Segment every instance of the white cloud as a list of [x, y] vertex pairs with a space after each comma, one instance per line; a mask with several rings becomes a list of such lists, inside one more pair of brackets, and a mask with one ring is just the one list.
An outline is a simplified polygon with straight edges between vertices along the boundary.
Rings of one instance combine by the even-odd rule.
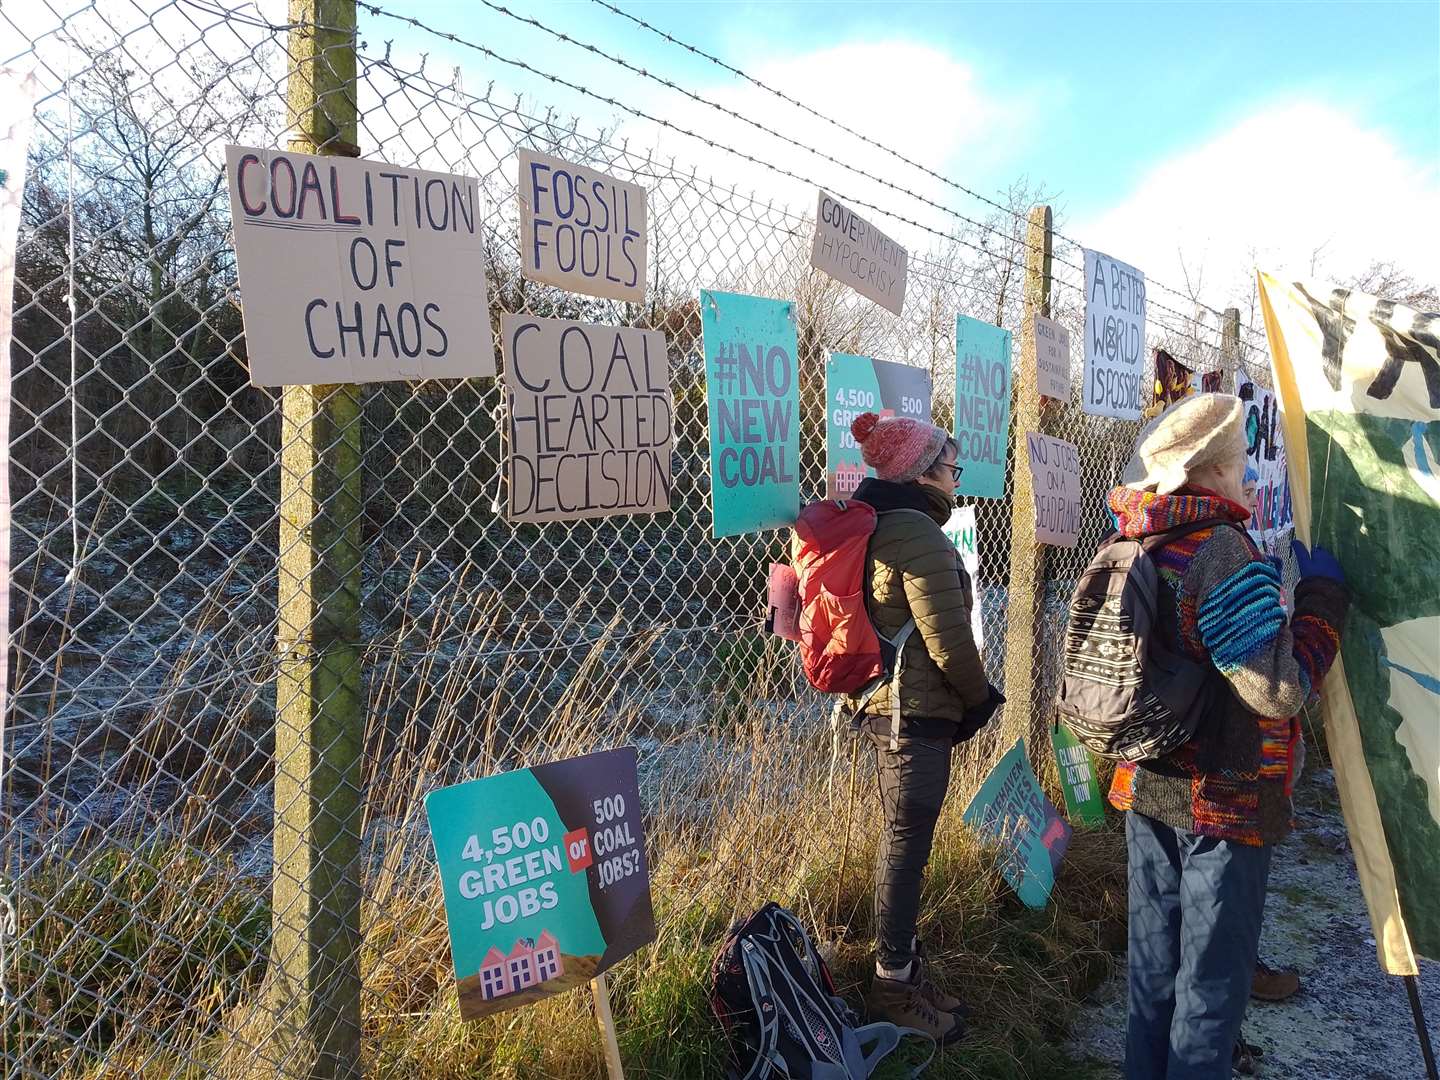
[[[1215, 307], [1249, 296], [1254, 266], [1287, 276], [1344, 277], [1359, 272], [1376, 259], [1392, 261], [1427, 282], [1440, 281], [1440, 246], [1436, 245], [1440, 208], [1440, 165], [1408, 159], [1384, 132], [1368, 127], [1346, 111], [1318, 102], [1295, 102], [1263, 108], [1221, 134], [1156, 165], [1119, 204], [1074, 225], [1074, 235], [1168, 283], [1183, 286], [1187, 267], [1193, 282], [1200, 273], [1202, 297]], [[1176, 297], [1155, 293], [1175, 307]]]

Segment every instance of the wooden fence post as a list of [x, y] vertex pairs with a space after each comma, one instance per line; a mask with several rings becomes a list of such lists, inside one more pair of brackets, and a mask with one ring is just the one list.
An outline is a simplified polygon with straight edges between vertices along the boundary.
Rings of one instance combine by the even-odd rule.
[[1238, 308], [1231, 307], [1224, 310], [1221, 325], [1221, 353], [1222, 381], [1221, 392], [1233, 394], [1236, 388], [1235, 377], [1240, 361], [1240, 313]]
[[[280, 472], [277, 701], [275, 743], [272, 941], [267, 993], [270, 1044], [267, 1065], [282, 1080], [358, 1080], [360, 1073], [360, 848], [363, 717], [362, 648], [360, 640], [361, 496], [360, 398], [356, 385], [287, 386], [283, 393]], [[288, 107], [292, 151], [358, 156], [354, 0], [290, 0]]]
[[1028, 219], [1024, 310], [1019, 361], [1013, 376], [1012, 512], [1004, 676], [1007, 699], [1003, 743], [1024, 735], [1034, 763], [1048, 759], [1049, 738], [1044, 738], [1045, 718], [1040, 714], [1035, 668], [1042, 651], [1040, 614], [1045, 578], [1047, 547], [1037, 542], [1033, 487], [1025, 443], [1026, 431], [1043, 431], [1043, 407], [1039, 390], [1033, 319], [1036, 314], [1050, 316], [1052, 248], [1052, 209], [1047, 205], [1033, 207]]

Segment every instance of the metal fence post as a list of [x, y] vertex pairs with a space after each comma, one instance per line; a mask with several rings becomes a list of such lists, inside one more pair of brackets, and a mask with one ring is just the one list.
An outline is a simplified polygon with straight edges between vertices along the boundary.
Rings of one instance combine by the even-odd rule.
[[[360, 1077], [360, 786], [364, 707], [360, 634], [361, 502], [360, 398], [356, 385], [288, 386], [283, 393], [279, 541], [279, 655], [275, 738], [273, 914], [269, 993], [273, 1068], [280, 1077], [313, 1080]], [[291, 0], [287, 97], [293, 151], [354, 156], [358, 153], [354, 0]]]
[[1042, 627], [1038, 617], [1043, 595], [1048, 548], [1037, 542], [1033, 487], [1024, 440], [1026, 431], [1043, 431], [1043, 409], [1038, 384], [1038, 370], [1033, 322], [1034, 315], [1050, 315], [1052, 244], [1052, 209], [1047, 205], [1032, 207], [1028, 222], [1024, 312], [1018, 365], [1015, 369], [1013, 415], [1014, 450], [1012, 458], [1013, 489], [1004, 673], [1006, 694], [1005, 743], [1020, 735], [1026, 736], [1033, 762], [1046, 759], [1033, 735], [1044, 726], [1037, 710], [1037, 660], [1047, 654], [1038, 636]]

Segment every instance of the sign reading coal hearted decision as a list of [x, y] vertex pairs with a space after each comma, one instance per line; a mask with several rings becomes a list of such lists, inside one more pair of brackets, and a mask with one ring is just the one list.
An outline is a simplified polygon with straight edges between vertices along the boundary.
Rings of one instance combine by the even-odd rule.
[[499, 774], [436, 790], [426, 796], [425, 807], [440, 873], [462, 1018], [470, 1021], [580, 987], [656, 938], [644, 840], [635, 748], [627, 747]]
[[665, 511], [670, 508], [673, 414], [665, 340], [660, 331], [506, 314], [501, 321], [507, 396], [507, 518], [512, 521], [539, 522]]
[[1145, 350], [1145, 276], [1138, 270], [1098, 251], [1084, 250], [1086, 302], [1082, 407], [1086, 413], [1123, 419], [1139, 419], [1142, 411], [1141, 396]]
[[1008, 330], [959, 314], [956, 321], [956, 368], [954, 434], [957, 444], [957, 464], [962, 467], [958, 490], [961, 495], [989, 498], [1003, 498], [1011, 396], [1011, 334]]
[[1051, 319], [1037, 313], [1034, 317], [1034, 335], [1036, 350], [1038, 388], [1040, 395], [1065, 402], [1069, 402], [1071, 390], [1071, 369], [1070, 336], [1068, 329]]
[[1081, 474], [1078, 450], [1074, 444], [1054, 437], [1032, 432], [1026, 432], [1027, 455], [1032, 480], [1036, 519], [1036, 538], [1040, 542], [1062, 547], [1074, 547], [1077, 542], [1081, 516]]
[[494, 376], [495, 367], [489, 316], [479, 188], [475, 178], [403, 168], [376, 161], [227, 146], [226, 163], [251, 384], [263, 386]]
[[821, 191], [818, 197], [817, 220], [811, 255], [812, 265], [897, 315], [902, 312], [907, 281], [908, 255], [905, 248], [828, 193]]
[[1045, 908], [1073, 831], [1042, 791], [1026, 757], [1023, 741], [1017, 741], [988, 777], [964, 813], [963, 821], [985, 839], [1000, 844], [1002, 853], [1001, 872], [1023, 903], [1032, 908]]
[[843, 353], [831, 353], [826, 368], [826, 465], [828, 498], [845, 499], [853, 495], [861, 480], [874, 475], [874, 470], [865, 465], [860, 448], [851, 431], [851, 424], [861, 413], [874, 412], [883, 417], [900, 416], [929, 422], [931, 414], [931, 380], [929, 372], [921, 368]]
[[795, 322], [792, 302], [704, 290], [700, 291], [711, 458], [711, 488], [714, 536], [721, 537], [793, 525], [799, 510], [799, 397]]
[[581, 293], [625, 301], [643, 302], [646, 286], [648, 232], [646, 189], [548, 155], [523, 149], [519, 153], [519, 197], [522, 274], [527, 278]]

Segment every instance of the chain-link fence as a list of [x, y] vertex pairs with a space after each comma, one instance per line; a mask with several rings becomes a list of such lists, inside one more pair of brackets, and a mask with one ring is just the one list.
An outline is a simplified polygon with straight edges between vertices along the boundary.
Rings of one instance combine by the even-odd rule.
[[[28, 43], [7, 64], [36, 71], [42, 83], [18, 255], [11, 432], [13, 692], [3, 740], [3, 1043], [10, 1076], [241, 1074], [287, 1067], [263, 1020], [273, 911], [277, 649], [283, 439], [311, 437], [282, 424], [282, 393], [249, 387], [222, 163], [226, 143], [283, 147], [293, 135], [284, 106], [292, 27], [266, 21], [253, 6], [115, 2], [7, 7], [0, 20]], [[830, 747], [822, 703], [803, 688], [790, 648], [761, 632], [765, 565], [783, 552], [783, 533], [711, 539], [699, 288], [794, 299], [799, 333], [804, 497], [824, 492], [824, 358], [832, 350], [921, 365], [933, 375], [937, 423], [953, 411], [956, 313], [1002, 323], [1022, 338], [1028, 202], [981, 204], [973, 219], [939, 216], [901, 187], [873, 215], [884, 228], [920, 220], [904, 316], [893, 318], [808, 267], [812, 217], [554, 115], [491, 84], [478, 94], [362, 43], [358, 52], [359, 147], [367, 158], [478, 177], [484, 198], [492, 326], [505, 311], [658, 328], [667, 338], [676, 423], [671, 513], [531, 527], [500, 516], [500, 395], [494, 380], [372, 384], [359, 389], [362, 748], [360, 775], [342, 781], [362, 804], [358, 830], [363, 1041], [375, 1047], [393, 1025], [451, 1007], [443, 918], [419, 799], [441, 784], [613, 744], [639, 745], [662, 939], [701, 909], [726, 913], [771, 892], [795, 895], [853, 826], [826, 794]], [[588, 299], [522, 280], [517, 249], [516, 151], [531, 146], [642, 185], [649, 193], [651, 289], [643, 305]], [[1049, 702], [1067, 591], [1109, 524], [1101, 497], [1124, 463], [1138, 425], [1082, 415], [1073, 400], [1045, 408], [1045, 429], [1080, 446], [1086, 513], [1077, 547], [1046, 551], [1031, 686], [1004, 686], [1012, 702]], [[986, 668], [1003, 686], [1012, 564], [1037, 555], [1012, 548], [1008, 497], [978, 506]], [[1153, 288], [1151, 338], [1200, 370], [1220, 365], [1219, 324]], [[1052, 310], [1081, 342], [1081, 249], [1055, 236]], [[1019, 731], [1013, 720], [966, 745], [954, 784], [963, 801]], [[805, 174], [845, 197], [847, 172], [817, 155]], [[803, 828], [794, 807], [820, 804], [830, 829]], [[477, 85], [511, 70], [479, 49]], [[703, 130], [684, 145], [711, 162]], [[1236, 359], [1247, 364], [1255, 339], [1245, 332]], [[762, 150], [746, 147], [747, 167], [766, 167]], [[374, 9], [367, 28], [398, 17]]]

